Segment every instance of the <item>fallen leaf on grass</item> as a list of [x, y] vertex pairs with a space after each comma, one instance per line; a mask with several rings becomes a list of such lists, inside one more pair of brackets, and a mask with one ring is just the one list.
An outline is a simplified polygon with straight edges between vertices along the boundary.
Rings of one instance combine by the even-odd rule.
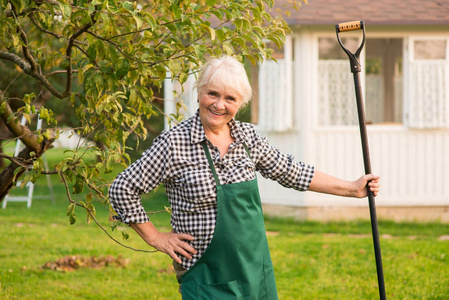
[[77, 255], [72, 255], [60, 258], [55, 261], [51, 261], [44, 264], [41, 268], [57, 271], [68, 272], [76, 270], [80, 268], [90, 268], [115, 267], [126, 267], [130, 261], [120, 256], [120, 255], [116, 258], [112, 256], [102, 256], [98, 257], [94, 256], [89, 257], [85, 257]]
[[174, 269], [173, 265], [169, 265], [168, 267], [164, 269], [162, 268], [163, 269], [158, 269], [158, 274], [173, 274], [175, 273], [175, 269]]

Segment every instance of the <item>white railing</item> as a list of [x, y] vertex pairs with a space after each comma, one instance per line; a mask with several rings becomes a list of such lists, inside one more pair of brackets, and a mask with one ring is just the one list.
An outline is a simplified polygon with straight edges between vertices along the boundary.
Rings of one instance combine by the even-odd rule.
[[[377, 126], [368, 126], [368, 133], [372, 172], [382, 176], [382, 192], [377, 201], [380, 206], [449, 205], [449, 186], [448, 182], [449, 158], [449, 130], [411, 130], [401, 126], [379, 125]], [[350, 179], [355, 177], [364, 172], [363, 163], [359, 133], [357, 128], [328, 128], [324, 130], [316, 130], [312, 136], [313, 143], [310, 147], [316, 151], [310, 151], [311, 159], [320, 168], [339, 177]], [[319, 199], [318, 195], [313, 195], [310, 200]]]

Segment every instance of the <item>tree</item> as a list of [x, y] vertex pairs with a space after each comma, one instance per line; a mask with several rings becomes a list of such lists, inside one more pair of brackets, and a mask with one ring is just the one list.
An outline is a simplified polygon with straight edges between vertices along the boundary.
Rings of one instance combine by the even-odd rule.
[[[263, 59], [271, 57], [272, 50], [267, 48], [265, 41], [270, 40], [280, 47], [284, 40], [288, 28], [283, 20], [271, 16], [268, 11], [275, 3], [271, 0], [244, 1], [184, 0], [161, 1], [81, 0], [0, 0], [0, 59], [2, 70], [8, 69], [8, 81], [0, 83], [0, 116], [9, 133], [4, 139], [20, 139], [26, 147], [16, 158], [0, 153], [2, 157], [11, 162], [0, 174], [0, 201], [4, 198], [15, 181], [22, 177], [23, 183], [37, 180], [41, 174], [48, 173], [60, 176], [66, 187], [69, 200], [68, 214], [72, 223], [76, 221], [75, 206], [83, 207], [87, 211], [88, 219], [95, 217], [94, 201], [108, 205], [107, 192], [109, 184], [101, 175], [111, 172], [115, 164], [128, 165], [131, 161], [127, 151], [126, 142], [131, 135], [143, 140], [148, 132], [143, 122], [162, 112], [154, 102], [159, 100], [154, 91], [162, 87], [167, 74], [182, 83], [208, 58], [225, 54], [238, 56], [241, 60], [247, 59], [254, 64]], [[76, 117], [76, 131], [92, 140], [100, 141], [105, 147], [93, 146], [89, 144], [82, 145], [49, 172], [44, 171], [41, 157], [59, 137], [61, 129], [58, 125], [58, 117], [51, 108], [58, 106], [73, 110]], [[18, 121], [24, 116], [30, 122], [35, 114], [45, 121], [46, 128], [36, 131]], [[18, 95], [16, 89], [9, 88], [16, 80], [26, 80], [29, 84], [21, 85], [22, 94]], [[88, 151], [98, 156], [98, 162], [93, 166], [84, 159]], [[83, 201], [73, 199], [72, 194], [79, 194], [86, 188], [89, 192]]]

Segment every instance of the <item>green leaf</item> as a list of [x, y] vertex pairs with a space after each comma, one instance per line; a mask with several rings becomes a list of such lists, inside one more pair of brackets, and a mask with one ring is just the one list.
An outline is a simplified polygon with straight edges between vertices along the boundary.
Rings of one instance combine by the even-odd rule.
[[112, 156], [109, 156], [107, 159], [106, 164], [105, 173], [111, 173], [113, 169], [113, 167], [114, 161]]
[[145, 20], [150, 26], [152, 31], [154, 31], [156, 28], [158, 24], [157, 23], [156, 19], [150, 14], [146, 14], [145, 16]]
[[82, 192], [84, 187], [84, 178], [82, 176], [78, 175], [77, 174], [75, 183], [73, 187], [74, 191], [74, 194], [78, 194]]
[[89, 212], [86, 212], [86, 223], [89, 224], [90, 224], [93, 219], [91, 215], [90, 216]]
[[170, 9], [176, 19], [181, 19], [182, 17], [182, 12], [180, 8], [178, 3], [174, 3], [174, 4], [170, 6]]
[[216, 37], [215, 30], [209, 26], [205, 24], [202, 24], [201, 27], [207, 31], [208, 31], [209, 35], [210, 35], [211, 41], [215, 40], [215, 35]]
[[221, 11], [217, 10], [213, 10], [209, 12], [213, 14], [220, 20], [223, 20], [223, 13]]
[[6, 101], [3, 101], [0, 106], [0, 113], [1, 115], [4, 111], [5, 112], [6, 105]]
[[70, 203], [67, 210], [67, 216], [69, 216], [73, 214], [75, 210], [76, 204], [74, 203]]
[[59, 2], [58, 4], [60, 8], [61, 12], [66, 19], [69, 19], [71, 16], [72, 11], [71, 10], [70, 6], [68, 4]]
[[223, 51], [228, 55], [232, 55], [234, 51], [232, 47], [232, 46], [229, 45], [229, 43], [225, 43], [221, 46], [223, 47]]
[[117, 67], [116, 74], [118, 78], [122, 78], [126, 75], [127, 75], [130, 69], [130, 65], [128, 61], [125, 59], [124, 59], [120, 61]]
[[141, 29], [143, 24], [143, 20], [138, 16], [135, 14], [133, 14], [133, 17], [136, 23], [136, 27], [138, 31], [139, 30]]
[[71, 103], [73, 107], [75, 105], [76, 95], [75, 93], [71, 93]]
[[42, 132], [43, 138], [44, 136], [46, 140], [50, 140], [52, 136], [51, 133], [52, 132], [48, 129], [46, 129], [46, 130]]
[[94, 205], [92, 204], [87, 204], [86, 208], [90, 211], [90, 212], [94, 217], [96, 214], [96, 210]]
[[17, 35], [13, 34], [9, 36], [12, 38], [13, 42], [13, 46], [16, 47], [19, 45], [20, 41], [19, 37]]
[[86, 195], [86, 203], [90, 204], [93, 198], [93, 197], [92, 193], [90, 193]]
[[126, 1], [122, 4], [122, 7], [129, 12], [131, 12], [131, 14], [134, 10], [134, 4], [132, 2]]
[[130, 91], [128, 103], [127, 103], [130, 108], [134, 108], [136, 110], [140, 109], [139, 108], [139, 101], [137, 93], [135, 89], [133, 87]]
[[95, 44], [91, 44], [87, 50], [87, 53], [90, 61], [94, 61], [96, 60], [97, 52], [96, 46]]
[[22, 1], [16, 0], [11, 0], [11, 2], [14, 6], [17, 11], [18, 12], [20, 13], [21, 12], [23, 8], [22, 3]]
[[70, 216], [69, 214], [69, 221], [72, 226], [75, 222], [76, 224], [76, 215], [74, 211]]
[[102, 92], [104, 88], [104, 82], [102, 77], [100, 73], [96, 72], [94, 77], [94, 81], [96, 89], [97, 89], [98, 93], [97, 95], [102, 93]]
[[23, 98], [24, 103], [26, 104], [30, 104], [32, 99], [34, 99], [36, 97], [35, 93], [29, 93], [31, 94], [26, 94]]
[[31, 178], [31, 175], [29, 174], [27, 174], [23, 179], [20, 186], [22, 189], [27, 185]]
[[227, 34], [225, 32], [223, 28], [220, 28], [215, 30], [216, 36], [220, 42], [222, 42], [227, 39]]

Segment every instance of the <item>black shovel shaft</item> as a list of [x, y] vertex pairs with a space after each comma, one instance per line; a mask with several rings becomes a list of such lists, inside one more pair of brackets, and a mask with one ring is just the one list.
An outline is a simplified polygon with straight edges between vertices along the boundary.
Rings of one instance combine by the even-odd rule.
[[[363, 48], [365, 40], [365, 27], [363, 21], [356, 21], [352, 22], [342, 23], [336, 25], [337, 38], [342, 48], [346, 53], [350, 61], [350, 67], [354, 77], [354, 81], [357, 105], [359, 123], [362, 147], [365, 171], [365, 174], [371, 174], [371, 167], [369, 151], [367, 134], [365, 118], [365, 114], [362, 90], [360, 80], [361, 65], [359, 60], [361, 52]], [[382, 263], [380, 245], [375, 202], [374, 196], [367, 185], [367, 187], [371, 224], [377, 272], [377, 274], [380, 300], [385, 300], [386, 298]], [[357, 30], [359, 29], [363, 29], [363, 38], [361, 44], [355, 53], [353, 53], [346, 49], [340, 39], [339, 34], [340, 32]]]
[[[374, 194], [368, 188], [368, 195], [370, 215], [371, 225], [375, 256], [379, 291], [379, 295], [382, 300], [386, 299], [385, 288], [381, 255], [377, 217]], [[359, 124], [363, 154], [365, 174], [371, 174], [371, 166], [366, 127], [363, 97], [360, 82], [360, 72], [354, 72], [353, 74], [354, 78]]]

